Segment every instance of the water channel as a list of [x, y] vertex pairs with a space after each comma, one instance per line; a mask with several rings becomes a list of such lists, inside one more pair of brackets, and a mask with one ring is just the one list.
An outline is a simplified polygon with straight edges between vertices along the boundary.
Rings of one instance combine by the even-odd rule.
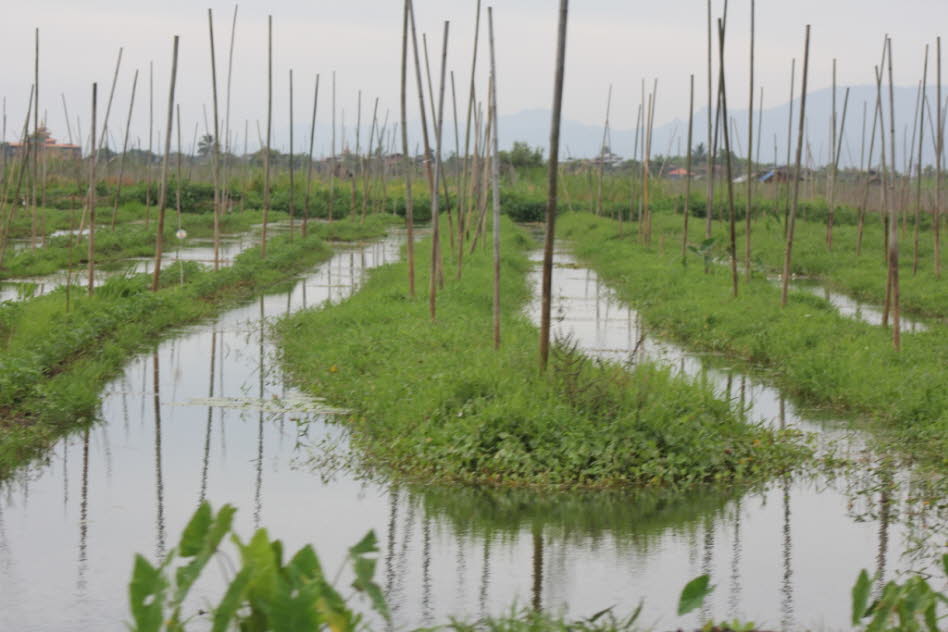
[[[698, 614], [679, 621], [673, 615], [681, 587], [694, 576], [709, 571], [717, 588], [702, 615], [718, 619], [740, 617], [780, 630], [846, 629], [849, 590], [860, 568], [878, 571], [887, 579], [906, 569], [927, 567], [935, 551], [945, 548], [945, 518], [907, 502], [917, 483], [910, 472], [873, 469], [853, 475], [776, 480], [758, 490], [682, 497], [617, 493], [559, 494], [400, 486], [362, 474], [329, 457], [347, 451], [344, 426], [326, 422], [284, 379], [266, 335], [267, 320], [351, 294], [367, 270], [398, 258], [402, 238], [397, 235], [376, 243], [343, 249], [284, 293], [270, 295], [197, 326], [187, 328], [127, 364], [122, 374], [103, 390], [100, 422], [61, 441], [45, 459], [0, 485], [0, 630], [119, 630], [127, 619], [127, 584], [135, 551], [155, 559], [173, 546], [185, 522], [202, 499], [238, 506], [237, 531], [247, 537], [256, 526], [265, 526], [291, 550], [312, 542], [329, 570], [338, 567], [348, 547], [373, 528], [382, 546], [378, 577], [390, 600], [396, 630], [508, 612], [511, 606], [539, 607], [580, 617], [614, 606], [622, 614], [644, 600], [642, 623], [661, 629], [698, 625]], [[620, 303], [594, 273], [559, 251], [554, 279], [556, 330], [572, 336], [586, 352], [619, 361], [648, 357], [710, 384], [760, 422], [819, 433], [821, 446], [863, 459], [864, 439], [846, 421], [822, 418], [787, 401], [762, 376], [716, 358], [693, 354], [649, 335], [634, 310]], [[220, 585], [227, 573], [213, 565], [208, 570]], [[536, 319], [537, 302], [527, 309]]]

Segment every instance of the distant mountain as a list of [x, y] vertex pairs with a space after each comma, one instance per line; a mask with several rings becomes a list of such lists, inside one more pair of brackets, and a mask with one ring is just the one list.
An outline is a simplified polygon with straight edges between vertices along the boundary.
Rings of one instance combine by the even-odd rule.
[[[841, 167], [859, 165], [861, 148], [863, 103], [867, 110], [866, 135], [871, 132], [876, 93], [875, 86], [851, 86], [840, 160]], [[832, 112], [832, 90], [828, 88], [807, 94], [807, 135], [811, 160], [815, 166], [828, 163]], [[535, 109], [501, 117], [499, 126], [501, 146], [505, 148], [520, 140], [548, 150], [550, 118], [549, 110]], [[759, 154], [761, 163], [773, 163], [776, 140], [777, 163], [786, 162], [789, 103], [764, 109]], [[599, 154], [604, 127], [564, 120], [561, 129], [561, 158], [589, 158]], [[896, 127], [896, 159], [899, 170], [905, 168], [906, 148], [912, 137], [917, 98], [917, 88], [895, 87], [894, 92]], [[687, 111], [677, 118], [653, 130], [652, 155], [682, 153], [687, 135]], [[747, 110], [731, 110], [732, 128], [732, 148], [741, 155], [747, 155]], [[635, 130], [611, 130], [611, 150], [620, 156], [631, 157], [635, 140]], [[695, 114], [694, 145], [707, 142], [707, 107]], [[934, 162], [933, 127], [926, 111], [923, 164]], [[799, 118], [799, 96], [794, 101], [792, 141], [791, 146], [795, 148]], [[845, 88], [837, 88], [837, 119], [841, 124]], [[888, 135], [889, 124], [888, 90], [884, 101], [885, 130]], [[931, 115], [935, 116], [934, 87], [928, 91]], [[756, 127], [759, 113], [755, 112], [755, 154], [758, 143]], [[873, 161], [878, 164], [879, 150], [877, 142]], [[917, 139], [912, 155], [917, 155]]]

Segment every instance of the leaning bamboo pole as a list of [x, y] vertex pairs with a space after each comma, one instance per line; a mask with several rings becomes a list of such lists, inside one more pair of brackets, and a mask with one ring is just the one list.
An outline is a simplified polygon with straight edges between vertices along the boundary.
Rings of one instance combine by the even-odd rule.
[[713, 98], [712, 71], [713, 62], [712, 45], [713, 40], [712, 33], [712, 0], [707, 0], [707, 114], [706, 181], [706, 215], [705, 238], [710, 240], [712, 231], [714, 164], [712, 153], [712, 102]]
[[603, 134], [601, 143], [598, 169], [597, 194], [595, 212], [597, 216], [602, 214], [603, 182], [606, 146], [609, 129], [609, 124], [613, 87], [610, 82], [608, 90], [607, 102]]
[[719, 45], [719, 97], [722, 115], [722, 129], [726, 159], [725, 163], [727, 184], [729, 216], [729, 249], [732, 284], [732, 296], [736, 298], [738, 294], [738, 275], [736, 233], [736, 224], [732, 169], [732, 157], [730, 145], [730, 139], [727, 108], [725, 68], [724, 60], [725, 38], [725, 29], [723, 20], [718, 19]]
[[490, 71], [491, 83], [493, 87], [490, 105], [492, 118], [494, 122], [492, 134], [492, 183], [493, 205], [493, 341], [495, 349], [500, 349], [501, 343], [501, 324], [500, 320], [501, 308], [500, 284], [501, 270], [500, 223], [500, 188], [499, 145], [497, 95], [497, 77], [492, 7], [488, 7], [487, 11], [488, 19], [490, 54], [491, 64]]
[[[15, 190], [9, 201], [9, 208], [0, 233], [0, 267], [2, 267], [7, 246], [9, 234], [25, 176], [31, 155], [31, 145], [28, 141], [29, 133], [29, 122], [33, 104], [35, 87], [31, 86], [26, 116], [23, 127], [22, 138], [24, 153], [19, 165], [19, 171]], [[3, 200], [0, 204], [0, 211], [7, 200], [7, 187], [5, 183]]]
[[690, 77], [688, 138], [687, 145], [686, 172], [685, 192], [683, 210], [682, 264], [687, 266], [688, 226], [690, 211], [692, 156], [694, 105], [694, 76], [693, 73]]
[[125, 130], [122, 148], [122, 153], [120, 157], [118, 177], [114, 199], [113, 210], [110, 224], [110, 228], [114, 233], [116, 222], [116, 218], [120, 201], [121, 192], [123, 181], [125, 163], [128, 145], [133, 111], [138, 79], [139, 71], [136, 69], [133, 79], [132, 89], [130, 98], [128, 115]]
[[336, 74], [334, 70], [332, 73], [331, 100], [331, 143], [330, 166], [330, 173], [328, 199], [328, 220], [331, 224], [333, 217], [335, 198], [335, 179], [337, 163], [336, 156]]
[[784, 220], [784, 226], [785, 238], [789, 223], [791, 192], [791, 187], [789, 175], [792, 144], [793, 111], [794, 105], [795, 72], [796, 66], [796, 59], [793, 57], [791, 67], [790, 94], [789, 103], [789, 111], [787, 131], [787, 143], [785, 169], [787, 177], [786, 178]]
[[[173, 51], [167, 115], [165, 131], [165, 139], [158, 204], [158, 219], [157, 223], [155, 257], [151, 291], [156, 292], [159, 286], [163, 245], [163, 236], [167, 198], [168, 176], [174, 118], [175, 91], [178, 60], [178, 54], [179, 36], [175, 35], [173, 43]], [[218, 255], [215, 251], [215, 264]]]
[[36, 245], [38, 226], [37, 220], [38, 192], [38, 163], [41, 146], [39, 123], [39, 56], [40, 52], [39, 29], [35, 28], [34, 80], [34, 98], [35, 106], [33, 110], [34, 122], [33, 126], [34, 134], [32, 139], [33, 149], [31, 163], [31, 249], [35, 249]]
[[303, 238], [307, 235], [308, 223], [311, 210], [310, 208], [311, 200], [313, 169], [313, 156], [315, 136], [317, 108], [318, 100], [320, 75], [316, 74], [312, 112], [307, 169], [307, 174], [306, 195], [304, 201], [304, 211], [302, 229]]
[[[925, 113], [924, 108], [920, 108], [919, 116], [918, 157], [916, 165], [916, 191], [913, 236], [913, 276], [917, 274], [919, 258], [919, 229], [922, 200], [922, 167]], [[921, 100], [925, 101], [926, 95], [929, 49], [926, 43], [924, 57]]]
[[551, 127], [550, 154], [548, 168], [548, 195], [546, 211], [546, 228], [545, 232], [541, 298], [541, 322], [539, 346], [539, 364], [541, 372], [545, 372], [548, 365], [550, 340], [553, 260], [553, 251], [555, 235], [555, 218], [557, 206], [557, 185], [560, 130], [566, 49], [567, 24], [569, 0], [560, 0], [553, 101]]
[[833, 244], [833, 225], [835, 217], [836, 199], [836, 190], [838, 175], [839, 163], [844, 135], [848, 108], [848, 102], [851, 88], [847, 87], [844, 97], [842, 116], [834, 146], [832, 150], [831, 179], [831, 187], [830, 198], [828, 206], [827, 227], [826, 242], [827, 248], [831, 251]]
[[781, 299], [781, 306], [786, 307], [788, 300], [788, 295], [791, 272], [794, 229], [799, 200], [799, 190], [800, 186], [802, 155], [804, 142], [805, 116], [809, 55], [810, 33], [811, 29], [810, 25], [806, 25], [804, 54], [801, 87], [799, 124], [795, 164], [792, 201], [786, 227], [786, 244], [783, 269]]
[[[417, 90], [419, 101], [420, 121], [424, 150], [424, 161], [429, 189], [429, 191], [433, 191], [434, 185], [434, 176], [432, 168], [432, 154], [427, 119], [424, 92], [424, 84], [421, 72], [421, 61], [419, 53], [415, 23], [413, 3], [409, 0], [409, 17]], [[433, 120], [437, 113], [432, 112]]]
[[148, 152], [145, 158], [145, 178], [146, 182], [145, 209], [145, 225], [146, 231], [150, 226], [151, 192], [152, 180], [151, 165], [153, 153], [153, 138], [154, 134], [153, 123], [154, 99], [154, 64], [151, 60], [149, 63], [149, 95]]
[[238, 7], [235, 3], [232, 19], [229, 46], [225, 95], [224, 135], [225, 139], [225, 160], [223, 172], [221, 191], [222, 205], [224, 213], [229, 212], [231, 207], [229, 187], [230, 169], [233, 157], [231, 143], [230, 115], [231, 111], [231, 89], [236, 26]]
[[[873, 161], [877, 127], [880, 121], [881, 113], [881, 105], [878, 100], [874, 108], [873, 120], [870, 137], [869, 151], [867, 157], [864, 168], [861, 161], [861, 171], [865, 170], [865, 177], [864, 194], [858, 211], [856, 255], [861, 257], [865, 222], [865, 216], [869, 200], [872, 179], [871, 168]], [[863, 145], [865, 142], [865, 129], [863, 132]]]
[[289, 174], [289, 198], [288, 203], [289, 225], [289, 237], [292, 241], [295, 230], [294, 221], [295, 176], [294, 153], [294, 108], [293, 85], [293, 70], [289, 68]]
[[429, 313], [432, 321], [436, 320], [437, 310], [437, 293], [439, 285], [440, 264], [439, 197], [438, 188], [441, 172], [442, 128], [443, 123], [445, 83], [447, 60], [447, 52], [449, 33], [449, 22], [445, 20], [444, 25], [439, 95], [439, 100], [436, 110], [433, 103], [433, 114], [435, 126], [435, 135], [436, 151], [435, 156], [434, 179], [431, 195], [432, 235], [432, 248], [431, 267], [429, 283]]
[[410, 155], [407, 124], [407, 86], [408, 34], [409, 19], [411, 10], [411, 0], [405, 0], [404, 6], [401, 63], [400, 110], [401, 116], [402, 160], [405, 182], [405, 217], [407, 233], [406, 244], [407, 257], [409, 272], [409, 294], [413, 299], [415, 296], [414, 225], [412, 183], [412, 179], [414, 168], [413, 160]]

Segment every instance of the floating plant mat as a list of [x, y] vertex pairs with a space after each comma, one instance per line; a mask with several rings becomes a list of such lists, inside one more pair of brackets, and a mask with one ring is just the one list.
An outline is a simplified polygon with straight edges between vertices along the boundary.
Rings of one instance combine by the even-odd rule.
[[270, 399], [231, 397], [196, 398], [182, 403], [174, 403], [173, 406], [190, 406], [213, 407], [242, 410], [256, 410], [268, 413], [300, 413], [330, 415], [338, 415], [349, 414], [348, 410], [328, 406], [323, 400], [302, 395], [293, 395], [281, 398], [275, 397]]

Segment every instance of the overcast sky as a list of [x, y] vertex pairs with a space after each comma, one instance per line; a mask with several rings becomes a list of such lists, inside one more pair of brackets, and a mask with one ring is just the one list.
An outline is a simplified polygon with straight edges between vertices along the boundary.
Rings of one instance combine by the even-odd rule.
[[[61, 94], [66, 96], [74, 135], [78, 115], [85, 135], [88, 131], [91, 82], [97, 81], [103, 110], [119, 47], [125, 50], [110, 125], [117, 139], [126, 117], [133, 70], [141, 71], [132, 135], [147, 146], [148, 63], [155, 61], [155, 128], [164, 127], [172, 37], [181, 35], [181, 65], [178, 88], [187, 145], [197, 120], [203, 129], [202, 105], [211, 103], [209, 50], [206, 7], [214, 8], [220, 83], [223, 92], [233, 3], [184, 0], [36, 0], [7, 3], [0, 26], [0, 95], [6, 99], [8, 138], [20, 133], [32, 78], [33, 28], [40, 28], [40, 106], [57, 138], [67, 138]], [[350, 140], [355, 121], [356, 91], [363, 89], [365, 109], [379, 96], [381, 113], [397, 119], [402, 0], [277, 0], [239, 4], [234, 58], [232, 124], [242, 147], [244, 120], [250, 123], [251, 151], [256, 144], [256, 120], [266, 121], [266, 19], [269, 12], [274, 18], [274, 127], [279, 145], [286, 144], [288, 69], [295, 72], [297, 144], [306, 136], [315, 74], [322, 73], [319, 120], [330, 121], [330, 74], [336, 70], [339, 118], [344, 107]], [[564, 117], [585, 123], [601, 124], [609, 83], [614, 84], [613, 128], [633, 128], [642, 79], [660, 79], [655, 125], [687, 115], [688, 75], [696, 74], [697, 108], [707, 103], [705, 1], [573, 0], [570, 11]], [[924, 47], [948, 21], [948, 3], [944, 0], [764, 0], [757, 3], [757, 85], [766, 87], [765, 106], [787, 101], [791, 58], [802, 58], [804, 25], [813, 24], [810, 89], [830, 86], [832, 58], [838, 58], [839, 84], [861, 85], [872, 82], [872, 66], [878, 62], [884, 33], [894, 37], [895, 83], [912, 86], [920, 79]], [[550, 106], [558, 0], [502, 0], [494, 3], [501, 115]], [[449, 68], [455, 71], [462, 118], [468, 92], [476, 0], [415, 0], [419, 31], [428, 33], [433, 73], [437, 73], [443, 21], [450, 20]], [[746, 109], [750, 0], [729, 2], [728, 87], [732, 109]], [[479, 92], [485, 92], [486, 53], [479, 59]], [[410, 119], [417, 119], [417, 96], [412, 92]], [[715, 16], [723, 9], [723, 0], [713, 0]], [[486, 3], [482, 53], [486, 52]]]

